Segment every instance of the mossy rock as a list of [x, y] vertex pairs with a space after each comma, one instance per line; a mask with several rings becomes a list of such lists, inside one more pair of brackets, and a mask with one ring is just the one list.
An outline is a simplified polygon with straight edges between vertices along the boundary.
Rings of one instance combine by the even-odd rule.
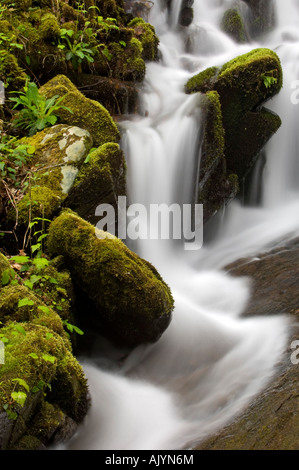
[[142, 58], [146, 61], [153, 61], [157, 59], [158, 53], [159, 38], [156, 36], [155, 29], [151, 24], [147, 23], [141, 18], [134, 18], [128, 25], [129, 28], [133, 28], [135, 37], [140, 41], [143, 49], [142, 52]]
[[242, 44], [247, 42], [248, 40], [247, 34], [243, 20], [238, 9], [236, 8], [229, 8], [225, 13], [222, 20], [221, 25], [221, 29], [229, 36], [238, 43]]
[[[61, 337], [47, 327], [26, 322], [24, 323], [10, 323], [1, 329], [1, 333], [7, 338], [5, 350], [5, 364], [1, 365], [0, 374], [1, 387], [0, 396], [0, 409], [6, 408], [8, 413], [14, 413], [14, 419], [11, 426], [7, 426], [1, 437], [0, 449], [12, 449], [23, 436], [32, 435], [28, 427], [33, 416], [39, 409], [45, 399], [56, 404], [68, 402], [66, 406], [71, 418], [79, 422], [85, 416], [88, 407], [86, 378], [81, 367]], [[23, 393], [23, 403], [21, 403], [11, 395], [13, 391]], [[19, 378], [26, 382], [27, 387], [20, 383]], [[49, 393], [49, 384], [52, 388]], [[46, 421], [43, 426], [47, 427]]]
[[2, 49], [0, 52], [0, 80], [7, 85], [6, 91], [16, 91], [20, 90], [24, 87], [26, 80], [26, 76], [25, 72], [18, 64], [18, 62], [15, 56], [6, 50]]
[[92, 321], [97, 321], [98, 325], [107, 324], [115, 341], [120, 340], [124, 345], [135, 346], [139, 344], [157, 341], [169, 324], [173, 307], [173, 300], [170, 290], [152, 265], [132, 252], [117, 238], [105, 232], [100, 231], [74, 213], [68, 210], [64, 212], [52, 222], [49, 230], [48, 241], [48, 251], [51, 256], [62, 255], [71, 274], [74, 284], [81, 289], [83, 293], [94, 306], [96, 313]]
[[[29, 221], [39, 217], [49, 219], [56, 213], [61, 205], [62, 201], [61, 193], [53, 190], [45, 186], [35, 186], [23, 197], [17, 205], [18, 211], [18, 223], [24, 225], [28, 225]], [[8, 215], [8, 220], [13, 220], [16, 216], [14, 209], [12, 209]]]
[[99, 103], [85, 97], [73, 84], [65, 75], [58, 75], [40, 88], [39, 92], [49, 98], [57, 95], [63, 98], [61, 105], [69, 108], [72, 112], [60, 108], [56, 113], [63, 123], [78, 127], [89, 131], [94, 141], [96, 147], [108, 142], [118, 142], [120, 137], [119, 132], [115, 123], [106, 109]]
[[94, 214], [98, 205], [103, 203], [110, 204], [117, 210], [116, 203], [119, 196], [126, 196], [126, 164], [123, 152], [117, 143], [108, 143], [93, 151], [89, 156], [88, 162], [82, 166], [73, 186], [68, 195], [64, 203], [68, 207], [75, 211], [78, 215], [94, 225], [97, 223], [98, 219]]
[[30, 164], [39, 168], [37, 184], [41, 186], [45, 186], [57, 193], [63, 198], [68, 193], [74, 182], [80, 168], [93, 145], [93, 140], [89, 132], [76, 126], [70, 126], [63, 124], [59, 124], [46, 129], [30, 137], [22, 139], [23, 144], [31, 146], [35, 148], [34, 155], [31, 157]]
[[[278, 128], [280, 124], [279, 118], [264, 112], [256, 120], [255, 132], [253, 128], [253, 117], [250, 113], [258, 113], [263, 103], [275, 96], [280, 90], [282, 86], [283, 75], [280, 60], [276, 53], [269, 49], [259, 48], [237, 57], [228, 62], [221, 67], [210, 68], [191, 78], [186, 84], [185, 89], [187, 93], [201, 92], [206, 93], [212, 90], [218, 91], [221, 106], [223, 125], [225, 132], [225, 155], [229, 172], [238, 175], [239, 180], [243, 179], [254, 162], [257, 154]], [[240, 160], [240, 156], [244, 151], [247, 155], [246, 160]], [[246, 123], [246, 119], [250, 120], [250, 138]], [[262, 124], [263, 128], [259, 129]], [[251, 147], [252, 151], [248, 152]]]
[[[45, 303], [29, 289], [23, 285], [18, 284], [16, 285], [8, 285], [2, 288], [0, 295], [0, 321], [4, 324], [10, 323], [11, 321], [20, 322], [30, 322], [34, 324], [45, 326], [61, 336], [66, 345], [70, 347], [69, 339], [64, 329], [62, 321], [58, 314], [49, 306]], [[32, 304], [19, 307], [19, 300], [27, 299]]]
[[109, 50], [112, 55], [111, 63], [110, 65], [113, 71], [113, 76], [118, 79], [126, 81], [140, 82], [144, 79], [146, 68], [145, 63], [143, 57], [143, 47], [141, 41], [134, 37], [126, 44], [126, 47], [124, 47], [118, 42], [114, 42], [109, 44]]
[[54, 14], [50, 13], [47, 13], [43, 15], [41, 19], [41, 23], [39, 29], [39, 33], [41, 38], [46, 41], [53, 41], [57, 40], [60, 36], [61, 32], [57, 19]]

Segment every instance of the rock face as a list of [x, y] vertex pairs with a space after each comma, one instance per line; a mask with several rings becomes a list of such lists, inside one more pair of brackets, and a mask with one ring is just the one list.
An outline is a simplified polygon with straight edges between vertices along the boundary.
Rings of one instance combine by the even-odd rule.
[[[207, 95], [212, 91], [217, 92], [220, 105], [218, 113], [215, 114], [218, 124], [214, 123], [214, 129], [218, 129], [219, 137], [220, 115], [222, 123], [224, 140], [223, 155], [225, 162], [224, 170], [221, 177], [224, 183], [224, 198], [220, 197], [218, 208], [225, 202], [227, 196], [228, 179], [235, 181], [231, 192], [234, 192], [237, 184], [242, 185], [243, 181], [255, 162], [259, 153], [270, 138], [281, 125], [280, 119], [277, 115], [262, 107], [263, 103], [271, 98], [280, 91], [282, 84], [282, 71], [279, 58], [274, 52], [268, 49], [255, 49], [250, 52], [234, 59], [220, 67], [211, 67], [194, 76], [187, 82], [185, 87], [186, 93], [200, 92]], [[211, 131], [205, 138], [204, 147], [213, 149], [209, 153], [213, 154], [214, 141], [219, 138]], [[210, 217], [211, 209], [207, 198], [199, 192], [200, 196], [207, 205], [205, 218]], [[199, 187], [202, 183], [200, 178]]]
[[[48, 249], [50, 256], [62, 255], [71, 273], [74, 284], [82, 291], [90, 305], [90, 309], [93, 310], [91, 320], [97, 327], [99, 331], [103, 331], [103, 326], [112, 332], [113, 339], [131, 347], [144, 343], [157, 341], [169, 324], [173, 307], [173, 300], [169, 289], [153, 266], [129, 250], [120, 240], [106, 232], [98, 231], [91, 225], [77, 215], [70, 211], [66, 211], [54, 220], [50, 226], [48, 238]], [[88, 310], [80, 314], [88, 316]]]
[[262, 395], [258, 397], [246, 411], [232, 423], [215, 435], [211, 437], [201, 444], [197, 449], [200, 450], [298, 450], [299, 415], [298, 413], [299, 403], [298, 390], [299, 384], [298, 365], [294, 365], [290, 364], [291, 351], [289, 351], [288, 359], [288, 366]]
[[247, 276], [252, 282], [252, 286], [251, 299], [244, 312], [244, 316], [279, 314], [283, 313], [292, 314], [297, 314], [299, 307], [299, 288], [298, 284], [299, 270], [299, 241], [295, 240], [293, 243], [287, 246], [278, 248], [268, 253], [261, 254], [252, 260], [248, 259], [240, 260], [231, 265], [226, 267], [227, 271], [234, 276]]

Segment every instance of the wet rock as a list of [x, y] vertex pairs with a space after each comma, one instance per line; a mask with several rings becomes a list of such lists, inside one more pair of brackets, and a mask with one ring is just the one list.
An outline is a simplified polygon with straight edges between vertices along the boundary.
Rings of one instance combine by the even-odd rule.
[[247, 259], [239, 260], [225, 268], [232, 276], [243, 276], [251, 279], [251, 294], [249, 303], [243, 313], [244, 316], [264, 315], [268, 315], [285, 313], [293, 315], [298, 315], [299, 311], [299, 288], [298, 284], [299, 270], [299, 241], [296, 240], [291, 244], [279, 247], [272, 251], [258, 255], [252, 259]]
[[245, 43], [248, 41], [248, 37], [244, 22], [238, 9], [236, 8], [231, 8], [225, 12], [224, 16], [223, 16], [221, 24], [221, 28], [224, 32], [238, 43]]

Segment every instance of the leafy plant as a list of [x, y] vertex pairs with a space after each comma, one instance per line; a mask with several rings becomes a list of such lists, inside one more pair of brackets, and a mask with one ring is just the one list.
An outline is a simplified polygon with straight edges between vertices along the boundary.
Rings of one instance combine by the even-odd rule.
[[23, 91], [17, 92], [19, 96], [10, 98], [11, 101], [15, 102], [14, 109], [21, 107], [13, 121], [15, 126], [29, 131], [29, 136], [31, 136], [47, 127], [55, 124], [58, 118], [54, 111], [61, 109], [67, 110], [72, 113], [70, 109], [60, 104], [63, 98], [56, 95], [48, 99], [39, 93], [37, 85], [33, 82], [27, 80]]
[[[81, 63], [85, 60], [90, 63], [94, 62], [94, 57], [93, 59], [94, 51], [90, 48], [89, 44], [83, 41], [83, 36], [84, 32], [80, 31], [74, 35], [74, 31], [62, 28], [60, 42], [58, 48], [62, 50], [65, 50], [66, 54], [65, 53], [66, 60], [71, 61], [73, 68], [77, 70], [81, 65]], [[73, 40], [70, 39], [73, 38]]]
[[275, 84], [277, 83], [277, 78], [276, 78], [271, 75], [269, 75], [263, 74], [262, 77], [263, 82], [266, 88], [270, 88]]
[[18, 143], [15, 137], [6, 139], [6, 136], [1, 136], [0, 145], [0, 177], [5, 178], [12, 180], [17, 187], [19, 183], [17, 182], [18, 174], [22, 171], [23, 167], [31, 156], [35, 151], [35, 147]]

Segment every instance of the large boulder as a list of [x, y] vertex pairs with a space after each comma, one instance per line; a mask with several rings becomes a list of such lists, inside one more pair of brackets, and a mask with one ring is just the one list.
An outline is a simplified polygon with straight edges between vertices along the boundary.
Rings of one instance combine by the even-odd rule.
[[78, 127], [87, 130], [91, 135], [96, 147], [108, 142], [118, 142], [120, 137], [119, 132], [115, 123], [108, 112], [105, 107], [98, 102], [85, 97], [65, 75], [58, 75], [40, 88], [39, 92], [48, 98], [55, 96], [63, 97], [61, 105], [70, 109], [71, 111], [61, 108], [56, 111], [57, 116], [59, 116], [61, 122], [69, 125]]
[[[226, 177], [236, 174], [240, 188], [242, 186], [246, 177], [255, 163], [260, 152], [271, 137], [281, 125], [281, 120], [276, 114], [263, 107], [264, 103], [278, 93], [282, 86], [282, 68], [277, 54], [271, 50], [262, 48], [253, 50], [228, 62], [221, 67], [211, 67], [190, 78], [185, 86], [186, 93], [194, 93], [199, 92], [207, 95], [211, 90], [218, 93], [224, 137], [224, 154], [226, 165]], [[208, 139], [209, 145], [213, 146], [213, 132]], [[218, 122], [213, 125], [219, 127], [219, 117]], [[236, 177], [233, 178], [236, 184]]]
[[297, 280], [299, 275], [299, 241], [295, 240], [286, 246], [281, 246], [269, 252], [262, 253], [252, 259], [248, 258], [239, 260], [227, 266], [226, 269], [232, 276], [248, 278], [251, 282], [251, 296], [248, 304], [243, 312], [243, 316], [265, 315], [279, 314], [284, 313], [294, 315], [298, 315], [299, 309], [298, 301], [299, 293], [299, 289]]
[[170, 290], [152, 265], [129, 250], [122, 241], [106, 232], [100, 231], [69, 210], [64, 212], [53, 221], [49, 229], [48, 242], [48, 251], [51, 256], [63, 255], [66, 265], [69, 269], [78, 293], [80, 289], [87, 300], [85, 304], [86, 311], [81, 311], [81, 317], [87, 317], [89, 309], [92, 313], [91, 321], [101, 331], [108, 327], [113, 339], [131, 347], [139, 344], [157, 341], [169, 324], [173, 307], [173, 300]]

